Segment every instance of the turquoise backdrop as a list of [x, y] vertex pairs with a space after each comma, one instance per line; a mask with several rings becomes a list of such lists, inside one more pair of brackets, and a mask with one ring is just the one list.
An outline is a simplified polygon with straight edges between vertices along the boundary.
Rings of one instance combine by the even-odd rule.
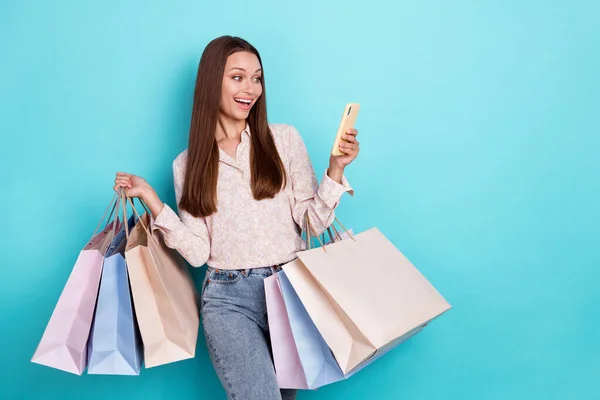
[[[140, 377], [75, 376], [29, 362], [72, 266], [111, 197], [115, 171], [127, 171], [147, 177], [165, 201], [175, 206], [170, 163], [186, 146], [196, 68], [204, 46], [217, 35], [232, 34], [246, 38], [260, 50], [264, 61], [270, 121], [294, 124], [302, 134], [320, 179], [345, 102], [356, 101], [363, 105], [357, 122], [362, 153], [346, 173], [357, 194], [344, 197], [338, 215], [357, 232], [376, 225], [401, 249], [451, 303], [454, 308], [414, 338], [351, 379], [313, 392], [302, 393], [298, 399], [599, 399], [600, 353], [600, 34], [598, 1], [440, 1], [237, 1], [49, 1], [3, 0], [0, 4], [0, 182], [2, 219], [0, 265], [1, 398], [6, 399], [224, 399], [200, 335], [196, 359], [143, 371]], [[198, 282], [204, 269], [193, 271]]]

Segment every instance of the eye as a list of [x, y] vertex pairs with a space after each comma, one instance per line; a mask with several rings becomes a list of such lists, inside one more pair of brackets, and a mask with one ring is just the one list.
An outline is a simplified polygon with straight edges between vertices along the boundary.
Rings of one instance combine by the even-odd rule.
[[254, 80], [254, 82], [258, 83], [262, 82], [262, 77], [255, 77]]
[[237, 81], [241, 81], [242, 79], [242, 77], [238, 75], [234, 76], [233, 75], [232, 79]]

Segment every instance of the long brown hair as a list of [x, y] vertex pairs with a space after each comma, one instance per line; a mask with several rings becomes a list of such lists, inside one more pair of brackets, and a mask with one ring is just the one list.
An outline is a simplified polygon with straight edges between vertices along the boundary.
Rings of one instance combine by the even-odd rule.
[[[218, 119], [223, 76], [227, 58], [235, 52], [246, 51], [256, 55], [262, 68], [261, 58], [256, 48], [241, 38], [229, 36], [223, 36], [213, 40], [206, 46], [199, 63], [194, 98], [190, 130], [186, 173], [179, 207], [196, 217], [205, 217], [217, 212], [217, 188], [219, 161], [219, 151], [215, 135]], [[263, 67], [262, 84], [262, 93], [250, 111], [247, 121], [251, 134], [250, 162], [251, 166], [251, 184], [253, 196], [256, 200], [272, 198], [285, 187], [287, 181], [284, 166], [276, 147], [267, 119], [266, 96]]]

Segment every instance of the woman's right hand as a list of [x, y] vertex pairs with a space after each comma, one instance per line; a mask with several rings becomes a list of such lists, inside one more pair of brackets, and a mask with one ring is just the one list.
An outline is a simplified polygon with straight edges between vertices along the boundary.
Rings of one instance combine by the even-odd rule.
[[117, 192], [124, 187], [126, 196], [133, 198], [139, 198], [146, 204], [155, 218], [160, 213], [164, 206], [164, 204], [160, 199], [155, 191], [146, 181], [146, 180], [138, 176], [132, 174], [121, 172], [116, 173], [115, 184], [113, 189]]
[[154, 192], [154, 189], [148, 184], [146, 180], [138, 176], [132, 174], [121, 172], [117, 172], [113, 189], [117, 192], [123, 187], [126, 191], [126, 196], [134, 198], [140, 198], [146, 201], [148, 194]]

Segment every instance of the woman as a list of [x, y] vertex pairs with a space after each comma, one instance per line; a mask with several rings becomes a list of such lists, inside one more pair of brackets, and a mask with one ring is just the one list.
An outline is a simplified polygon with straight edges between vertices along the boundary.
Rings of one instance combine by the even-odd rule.
[[330, 158], [329, 166], [319, 187], [304, 144], [296, 129], [287, 125], [269, 125], [267, 121], [264, 74], [259, 53], [252, 45], [240, 38], [225, 35], [210, 42], [204, 51], [199, 64], [194, 99], [188, 149], [181, 153], [173, 162], [174, 183], [179, 216], [159, 198], [151, 186], [142, 177], [117, 172], [114, 189], [126, 188], [128, 196], [141, 198], [148, 206], [152, 214], [152, 229], [160, 231], [167, 245], [176, 250], [194, 267], [208, 265], [206, 277], [202, 286], [201, 314], [209, 355], [229, 399], [294, 399], [296, 390], [279, 390], [271, 356], [263, 280], [295, 257], [295, 253], [302, 248], [301, 229], [306, 213], [316, 234], [320, 234], [333, 222], [335, 209], [343, 192], [353, 192], [344, 177], [344, 169], [357, 157], [359, 150], [356, 129], [346, 132], [340, 145], [343, 156]]

